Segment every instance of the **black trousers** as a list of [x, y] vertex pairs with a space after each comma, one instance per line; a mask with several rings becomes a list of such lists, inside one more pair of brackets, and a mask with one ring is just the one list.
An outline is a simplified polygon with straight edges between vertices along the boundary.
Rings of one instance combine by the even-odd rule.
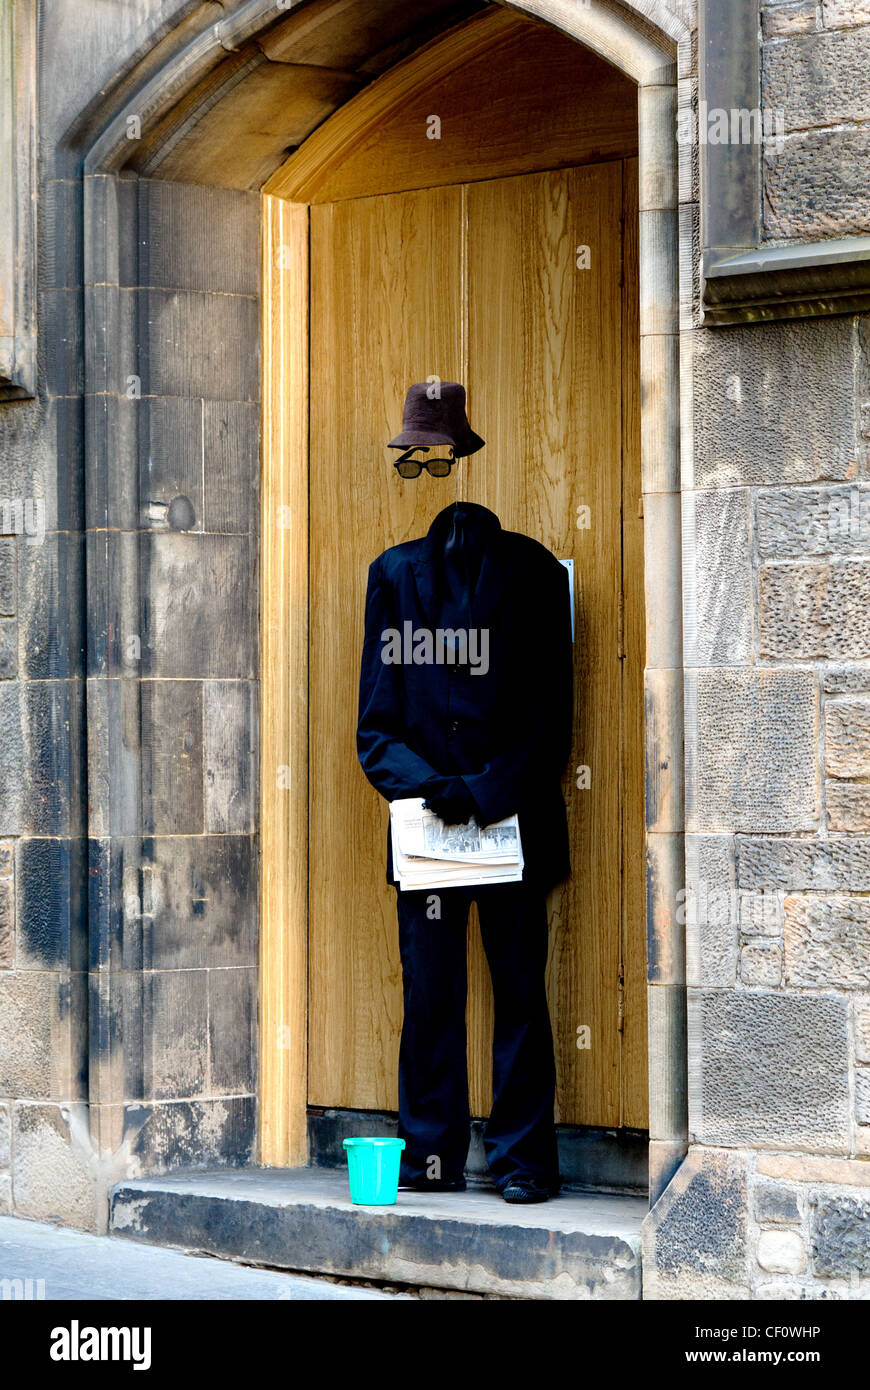
[[439, 1177], [445, 1181], [462, 1178], [470, 1138], [465, 1011], [467, 994], [466, 936], [470, 902], [477, 900], [483, 944], [492, 978], [494, 1002], [493, 1064], [493, 1106], [483, 1134], [487, 1163], [499, 1191], [517, 1174], [529, 1175], [556, 1191], [558, 1187], [558, 1160], [554, 1124], [555, 1070], [552, 1034], [545, 989], [548, 930], [545, 895], [523, 882], [470, 888], [396, 892], [404, 994], [404, 1016], [399, 1059], [399, 1136], [407, 1141], [402, 1160], [402, 1180]]

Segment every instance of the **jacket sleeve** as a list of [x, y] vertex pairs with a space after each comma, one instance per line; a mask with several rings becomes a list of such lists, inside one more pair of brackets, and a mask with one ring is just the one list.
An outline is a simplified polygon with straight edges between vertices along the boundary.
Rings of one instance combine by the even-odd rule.
[[573, 719], [573, 650], [569, 583], [565, 568], [553, 556], [530, 607], [533, 629], [525, 682], [511, 717], [513, 746], [494, 757], [475, 774], [464, 773], [462, 777], [480, 810], [480, 824], [485, 826], [515, 813], [542, 787], [559, 781], [571, 750]]
[[388, 589], [383, 577], [380, 558], [370, 565], [365, 608], [365, 630], [360, 679], [357, 749], [360, 762], [368, 779], [378, 792], [390, 801], [398, 798], [433, 795], [444, 790], [450, 779], [439, 773], [409, 746], [402, 708], [402, 693], [398, 666], [382, 662], [382, 635], [386, 629], [395, 626], [390, 608]]

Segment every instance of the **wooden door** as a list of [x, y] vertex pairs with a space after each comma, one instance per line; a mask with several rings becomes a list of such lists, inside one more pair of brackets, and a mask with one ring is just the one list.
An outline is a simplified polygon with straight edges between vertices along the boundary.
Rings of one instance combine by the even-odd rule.
[[[310, 677], [309, 1104], [394, 1109], [401, 996], [394, 895], [384, 879], [387, 806], [368, 785], [356, 761], [354, 735], [366, 573], [369, 562], [389, 545], [424, 534], [436, 512], [459, 496], [495, 510], [505, 527], [531, 534], [575, 567], [575, 722], [573, 751], [564, 784], [572, 837], [573, 877], [551, 894], [550, 996], [559, 1075], [558, 1119], [575, 1124], [646, 1126], [642, 767], [642, 548], [638, 528], [636, 161], [615, 162], [312, 206], [310, 309]], [[385, 443], [398, 429], [406, 386], [434, 375], [466, 383], [471, 422], [488, 444], [446, 479], [399, 480]], [[491, 999], [475, 918], [469, 934], [469, 1055], [472, 1110], [485, 1115], [489, 1106]]]

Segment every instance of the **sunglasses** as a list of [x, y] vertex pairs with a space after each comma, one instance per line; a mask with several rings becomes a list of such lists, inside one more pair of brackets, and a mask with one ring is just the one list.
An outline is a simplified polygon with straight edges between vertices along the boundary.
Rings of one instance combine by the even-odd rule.
[[431, 476], [440, 478], [449, 476], [453, 465], [456, 461], [454, 457], [431, 459], [415, 459], [410, 456], [418, 450], [427, 451], [427, 446], [413, 446], [399, 457], [393, 464], [402, 478], [409, 479], [417, 478], [425, 467]]

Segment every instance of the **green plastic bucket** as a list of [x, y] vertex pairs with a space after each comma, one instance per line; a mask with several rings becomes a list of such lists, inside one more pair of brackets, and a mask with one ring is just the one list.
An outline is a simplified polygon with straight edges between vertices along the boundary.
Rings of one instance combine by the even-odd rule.
[[405, 1140], [397, 1138], [365, 1137], [344, 1138], [343, 1146], [347, 1154], [351, 1202], [355, 1204], [377, 1205], [394, 1204], [397, 1198], [401, 1153], [405, 1146]]

